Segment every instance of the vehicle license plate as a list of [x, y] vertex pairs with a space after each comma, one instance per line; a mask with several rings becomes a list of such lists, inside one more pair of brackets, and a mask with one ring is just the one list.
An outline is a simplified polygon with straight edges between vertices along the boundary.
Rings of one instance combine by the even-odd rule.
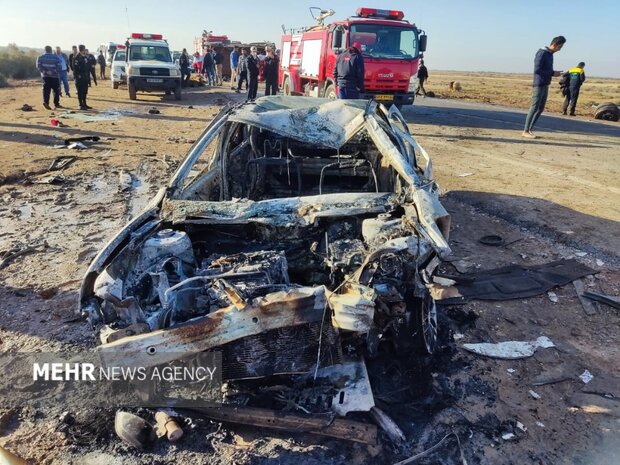
[[150, 83], [163, 83], [163, 79], [161, 79], [147, 78], [147, 82]]
[[375, 100], [393, 100], [393, 96], [391, 95], [380, 94], [375, 96]]

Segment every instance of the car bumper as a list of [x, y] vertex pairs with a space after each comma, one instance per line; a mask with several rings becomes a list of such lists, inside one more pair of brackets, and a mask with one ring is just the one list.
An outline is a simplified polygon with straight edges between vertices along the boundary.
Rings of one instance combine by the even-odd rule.
[[389, 105], [393, 104], [398, 105], [412, 105], [414, 102], [414, 92], [406, 93], [402, 92], [394, 94], [383, 93], [379, 92], [366, 93], [360, 93], [360, 98], [365, 99], [369, 99], [374, 98], [378, 102], [382, 103], [385, 105]]
[[150, 90], [173, 90], [181, 84], [181, 77], [164, 77], [158, 78], [154, 77], [128, 76], [129, 83], [135, 86], [137, 90], [149, 91]]
[[113, 82], [126, 83], [127, 81], [127, 75], [123, 73], [118, 74], [114, 73], [113, 75], [112, 73], [112, 80]]

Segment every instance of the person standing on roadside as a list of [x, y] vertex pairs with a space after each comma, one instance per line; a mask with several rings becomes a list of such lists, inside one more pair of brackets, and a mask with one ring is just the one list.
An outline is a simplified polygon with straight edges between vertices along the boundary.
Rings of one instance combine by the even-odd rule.
[[537, 138], [532, 132], [533, 127], [544, 110], [546, 104], [548, 93], [548, 89], [553, 76], [559, 76], [562, 72], [553, 70], [553, 54], [561, 50], [566, 41], [565, 37], [558, 36], [553, 38], [549, 46], [538, 50], [535, 57], [534, 64], [534, 68], [531, 105], [526, 118], [524, 130], [522, 136], [528, 138]]
[[86, 102], [90, 78], [90, 72], [91, 68], [89, 64], [85, 46], [83, 45], [79, 45], [79, 54], [74, 59], [73, 63], [74, 77], [79, 104], [81, 110], [87, 110], [92, 109]]
[[68, 62], [69, 64], [70, 69], [73, 73], [73, 62], [79, 53], [78, 48], [77, 46], [73, 45], [72, 48], [72, 52], [69, 56]]
[[586, 79], [584, 71], [585, 63], [581, 62], [575, 67], [570, 69], [566, 72], [568, 79], [568, 85], [566, 89], [567, 90], [563, 106], [563, 115], [567, 115], [567, 110], [570, 103], [570, 116], [576, 116], [575, 110], [581, 86]]
[[278, 76], [279, 60], [275, 55], [273, 49], [268, 45], [265, 50], [266, 50], [266, 56], [264, 61], [264, 65], [263, 74], [265, 81], [265, 95], [277, 95], [278, 91]]
[[[67, 97], [71, 97], [68, 79], [69, 61], [68, 57], [64, 54], [58, 45], [56, 48], [56, 55], [60, 58], [61, 62], [61, 69], [59, 77], [60, 85], [64, 86], [64, 92]], [[62, 92], [60, 92], [60, 96], [62, 97]]]
[[45, 46], [45, 53], [38, 57], [36, 61], [36, 66], [40, 73], [43, 80], [43, 105], [46, 109], [51, 110], [49, 103], [50, 97], [50, 93], [53, 92], [54, 96], [54, 104], [55, 108], [63, 108], [60, 104], [60, 85], [59, 78], [61, 70], [61, 60], [57, 55], [52, 52], [52, 47], [48, 45], [49, 46]]
[[239, 62], [239, 56], [238, 49], [235, 45], [230, 55], [231, 80], [231, 89], [235, 89], [237, 78], [237, 69]]
[[223, 83], [223, 65], [224, 57], [220, 49], [216, 49], [215, 53], [213, 58], [215, 66], [215, 75], [216, 85], [221, 86]]
[[355, 99], [359, 98], [359, 93], [364, 91], [364, 63], [363, 58], [360, 52], [361, 48], [360, 44], [356, 42], [347, 50], [338, 56], [334, 70], [334, 78], [338, 87], [338, 98], [343, 99]]
[[106, 66], [106, 61], [102, 51], [100, 50], [99, 54], [97, 58], [97, 62], [99, 66], [100, 70], [100, 79], [105, 80], [106, 78], [105, 74]]
[[245, 81], [245, 88], [247, 91], [248, 87], [247, 63], [248, 55], [246, 49], [242, 49], [242, 53], [239, 59], [237, 71], [238, 79], [238, 85], [235, 93], [240, 93], [241, 88], [244, 81]]
[[256, 47], [252, 45], [250, 54], [247, 58], [247, 66], [248, 88], [247, 100], [252, 101], [256, 99], [257, 95], [258, 88], [259, 66], [259, 60]]
[[210, 86], [215, 86], [215, 71], [214, 64], [213, 55], [209, 47], [207, 49], [203, 58], [203, 71], [207, 79]]
[[[90, 87], [91, 85], [91, 81], [90, 79], [91, 77], [97, 87], [96, 69], [96, 65], [97, 61], [94, 55], [90, 54], [88, 49], [85, 49], [85, 54], [87, 58], [87, 64], [88, 68], [89, 78], [88, 86]], [[80, 53], [81, 55], [81, 51], [80, 49]]]
[[179, 59], [179, 64], [181, 71], [182, 85], [187, 86], [189, 82], [191, 74], [190, 69], [190, 64], [189, 55], [185, 47]]
[[428, 70], [424, 64], [424, 60], [420, 60], [420, 67], [417, 74], [418, 82], [418, 86], [415, 91], [415, 95], [420, 95], [420, 91], [422, 91], [424, 97], [426, 97], [426, 92], [424, 88], [424, 83], [428, 78]]

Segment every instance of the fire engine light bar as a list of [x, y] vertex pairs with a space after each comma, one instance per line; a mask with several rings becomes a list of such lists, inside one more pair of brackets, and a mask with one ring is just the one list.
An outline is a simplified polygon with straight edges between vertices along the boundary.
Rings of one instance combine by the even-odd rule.
[[393, 19], [398, 20], [402, 20], [404, 17], [404, 12], [397, 10], [389, 10], [369, 8], [358, 8], [356, 12], [358, 17], [373, 17]]
[[159, 40], [163, 39], [163, 35], [161, 34], [138, 33], [137, 33], [132, 33], [130, 38], [141, 39], [150, 39]]

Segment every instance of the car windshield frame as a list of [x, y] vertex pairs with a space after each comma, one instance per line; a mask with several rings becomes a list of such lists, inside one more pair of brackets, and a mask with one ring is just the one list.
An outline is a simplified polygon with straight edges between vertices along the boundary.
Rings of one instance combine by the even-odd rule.
[[129, 61], [157, 61], [167, 63], [172, 63], [172, 59], [170, 51], [168, 47], [163, 45], [147, 45], [131, 44], [129, 51]]
[[[360, 42], [362, 55], [366, 57], [375, 58], [410, 60], [419, 58], [419, 43], [418, 30], [413, 26], [359, 22], [350, 25], [348, 34], [349, 46], [356, 42]], [[412, 33], [412, 40], [409, 44], [407, 40], [403, 45], [403, 40], [408, 38], [402, 34]], [[395, 31], [400, 31], [398, 44], [395, 43], [396, 36]], [[387, 43], [387, 48], [381, 50], [378, 44]], [[408, 49], [400, 49], [404, 45], [408, 46]]]

